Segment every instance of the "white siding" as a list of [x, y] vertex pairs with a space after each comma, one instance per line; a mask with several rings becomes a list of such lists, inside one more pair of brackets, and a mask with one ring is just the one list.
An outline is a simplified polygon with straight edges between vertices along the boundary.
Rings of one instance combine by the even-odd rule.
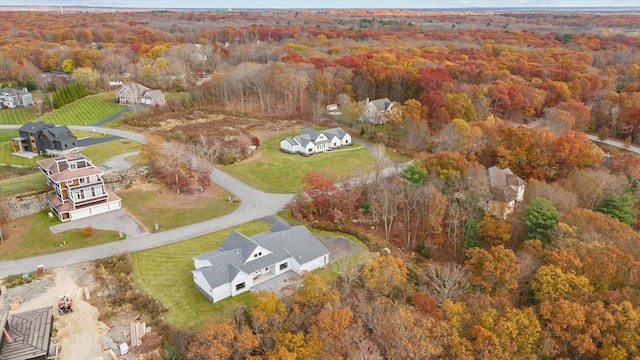
[[[236, 275], [236, 276], [232, 281], [230, 285], [231, 296], [234, 296], [247, 291], [253, 286], [253, 278], [250, 276], [241, 272]], [[241, 290], [236, 290], [236, 286], [241, 283], [245, 284], [244, 288], [240, 289]]]
[[231, 291], [231, 287], [229, 283], [228, 283], [221, 285], [209, 291], [209, 293], [213, 298], [213, 302], [217, 302], [226, 298], [232, 296]]
[[347, 133], [343, 138], [342, 141], [342, 145], [347, 145], [352, 143], [352, 139], [350, 134]]
[[94, 215], [95, 215], [107, 212], [109, 211], [109, 204], [103, 204], [95, 206], [94, 206], [90, 208], [91, 210], [91, 214]]
[[285, 151], [287, 152], [294, 153], [299, 151], [298, 146], [296, 146], [292, 145], [289, 141], [285, 139], [286, 140], [281, 140], [280, 144], [280, 148]]
[[89, 208], [85, 208], [87, 209], [84, 209], [72, 211], [68, 214], [70, 214], [70, 220], [75, 220], [88, 217], [91, 216], [91, 211]]
[[315, 259], [304, 264], [300, 265], [300, 271], [296, 271], [299, 273], [305, 271], [311, 271], [320, 268], [324, 266], [328, 263], [328, 255], [327, 255]]

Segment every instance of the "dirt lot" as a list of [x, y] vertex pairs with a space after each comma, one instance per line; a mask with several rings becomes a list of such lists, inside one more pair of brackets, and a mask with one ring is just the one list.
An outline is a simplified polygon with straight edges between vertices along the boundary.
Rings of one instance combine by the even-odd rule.
[[[59, 360], [82, 360], [101, 359], [111, 348], [118, 355], [116, 340], [118, 340], [118, 334], [124, 326], [128, 326], [130, 319], [124, 319], [126, 324], [110, 327], [98, 320], [100, 311], [85, 300], [83, 288], [87, 286], [90, 290], [95, 290], [96, 285], [91, 274], [90, 264], [85, 263], [59, 268], [48, 272], [43, 278], [21, 286], [9, 289], [0, 302], [0, 308], [7, 309], [11, 302], [21, 303], [15, 312], [19, 312], [51, 306], [55, 306], [54, 317], [54, 332], [51, 343], [58, 343], [61, 347]], [[57, 310], [58, 297], [68, 293], [73, 300], [73, 312], [68, 314], [60, 315]], [[100, 295], [91, 291], [91, 297]], [[106, 355], [103, 359], [110, 359]]]

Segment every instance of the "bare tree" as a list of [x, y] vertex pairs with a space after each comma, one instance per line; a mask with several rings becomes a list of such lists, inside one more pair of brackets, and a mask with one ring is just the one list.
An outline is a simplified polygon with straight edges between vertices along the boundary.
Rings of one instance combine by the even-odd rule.
[[449, 263], [439, 264], [435, 263], [429, 265], [422, 280], [421, 287], [427, 295], [431, 296], [437, 300], [441, 304], [450, 300], [459, 300], [471, 289], [468, 281], [469, 275], [461, 264]]

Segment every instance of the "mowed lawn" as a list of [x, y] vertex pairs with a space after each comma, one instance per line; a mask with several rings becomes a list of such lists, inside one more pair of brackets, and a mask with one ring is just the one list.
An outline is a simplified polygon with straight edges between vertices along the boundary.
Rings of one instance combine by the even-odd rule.
[[49, 227], [60, 223], [59, 219], [55, 216], [51, 218], [48, 217], [48, 211], [44, 210], [36, 214], [12, 220], [6, 225], [25, 230], [20, 239], [10, 237], [0, 244], [0, 259], [5, 260], [16, 259], [52, 253], [90, 246], [96, 245], [108, 242], [120, 240], [118, 232], [93, 229], [90, 235], [84, 236], [80, 229], [76, 229], [54, 234], [50, 231]]
[[314, 170], [337, 181], [342, 181], [352, 176], [365, 174], [373, 170], [375, 161], [369, 150], [359, 144], [355, 144], [323, 153], [316, 154], [308, 157], [283, 153], [279, 149], [281, 139], [296, 134], [292, 133], [270, 138], [263, 143], [258, 153], [253, 155], [256, 159], [249, 159], [243, 162], [227, 166], [223, 170], [251, 185], [263, 191], [275, 193], [292, 193], [301, 191], [303, 187], [302, 177], [310, 171]]
[[46, 176], [40, 171], [36, 172], [31, 174], [0, 180], [0, 196], [8, 196], [20, 194], [36, 190], [47, 189]]
[[22, 124], [28, 121], [33, 121], [35, 118], [35, 110], [33, 106], [25, 108], [5, 109], [0, 109], [0, 124]]
[[154, 229], [157, 222], [161, 231], [167, 230], [219, 217], [231, 213], [239, 206], [239, 202], [227, 202], [226, 198], [234, 196], [215, 185], [211, 185], [203, 193], [178, 194], [165, 188], [153, 187], [140, 188], [134, 187], [118, 191], [118, 195], [122, 198], [123, 206], [149, 229]]
[[[161, 302], [168, 311], [166, 318], [170, 323], [195, 330], [201, 327], [213, 315], [227, 316], [231, 315], [236, 305], [249, 303], [252, 299], [253, 295], [249, 292], [222, 301], [215, 304], [211, 302], [195, 288], [191, 272], [194, 268], [192, 257], [213, 250], [219, 247], [233, 229], [227, 229], [154, 249], [137, 252], [132, 254], [135, 281], [145, 292]], [[233, 228], [238, 231], [249, 236], [268, 231], [269, 226], [262, 222], [252, 222]]]
[[66, 105], [43, 116], [39, 119], [49, 123], [69, 125], [90, 125], [116, 113], [124, 109], [124, 108], [116, 103], [114, 92], [106, 92], [100, 94], [88, 96]]
[[[118, 139], [107, 142], [92, 145], [80, 152], [88, 157], [97, 166], [112, 157], [124, 153], [139, 150], [140, 144], [129, 140], [122, 141]], [[37, 166], [37, 161], [45, 158], [40, 156], [29, 159], [18, 156], [12, 154], [13, 150], [10, 138], [17, 136], [17, 131], [11, 130], [0, 130], [0, 164], [4, 164], [22, 166]], [[4, 140], [5, 134], [9, 134], [9, 140]], [[77, 137], [79, 135], [74, 132]]]

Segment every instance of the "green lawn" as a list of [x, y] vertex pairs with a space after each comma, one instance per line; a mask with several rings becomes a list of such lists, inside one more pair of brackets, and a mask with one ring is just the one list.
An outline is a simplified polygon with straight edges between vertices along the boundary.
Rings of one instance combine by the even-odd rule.
[[292, 133], [268, 139], [261, 145], [260, 153], [253, 156], [259, 156], [258, 160], [239, 163], [225, 167], [224, 171], [261, 190], [274, 193], [290, 193], [297, 192], [303, 189], [302, 177], [309, 171], [315, 170], [337, 181], [343, 180], [351, 176], [364, 174], [373, 170], [374, 164], [374, 158], [367, 149], [358, 144], [306, 157], [284, 153], [279, 150], [280, 139], [296, 134]]
[[36, 214], [19, 219], [21, 226], [28, 226], [25, 235], [18, 241], [10, 241], [0, 244], [0, 259], [5, 260], [23, 258], [91, 246], [109, 242], [119, 240], [118, 232], [94, 229], [91, 235], [87, 236], [82, 235], [81, 230], [77, 229], [54, 234], [50, 231], [49, 226], [61, 223], [56, 217], [48, 218], [48, 211], [44, 210]]
[[[239, 304], [245, 304], [251, 301], [253, 295], [248, 292], [214, 304], [210, 301], [195, 288], [191, 272], [193, 265], [192, 257], [219, 247], [233, 229], [227, 229], [221, 231], [157, 248], [138, 252], [132, 254], [135, 282], [148, 294], [161, 302], [168, 311], [166, 318], [170, 323], [195, 330], [201, 327], [214, 314], [223, 316], [230, 315], [235, 307]], [[262, 232], [268, 231], [269, 226], [262, 222], [253, 222], [236, 227], [235, 230], [249, 236]]]
[[44, 189], [47, 188], [45, 175], [40, 171], [39, 171], [32, 174], [0, 180], [0, 195], [5, 196], [14, 195], [36, 190]]
[[123, 153], [139, 150], [139, 143], [128, 140], [123, 141], [119, 140], [114, 140], [89, 146], [84, 150], [80, 152], [91, 160], [94, 165], [99, 165], [110, 158]]
[[36, 118], [35, 114], [35, 110], [33, 106], [25, 108], [7, 109], [0, 109], [0, 124], [22, 124], [28, 121], [32, 121]]
[[[90, 159], [94, 164], [98, 165], [110, 158], [122, 153], [139, 150], [139, 144], [135, 142], [128, 140], [123, 141], [119, 140], [114, 140], [108, 142], [92, 145], [81, 152]], [[0, 130], [0, 164], [5, 164], [23, 166], [33, 166], [37, 165], [37, 161], [45, 158], [38, 156], [31, 159], [27, 159], [12, 154], [13, 151], [10, 139], [18, 135], [16, 130]], [[92, 136], [95, 135], [88, 132], [74, 131], [73, 134], [79, 137]], [[96, 137], [103, 137], [103, 134], [95, 134]]]
[[107, 92], [96, 95], [88, 96], [71, 103], [44, 115], [40, 120], [50, 123], [70, 125], [89, 125], [101, 120], [122, 110], [124, 108], [115, 102], [115, 96], [113, 92]]
[[[239, 206], [239, 202], [227, 203], [226, 198], [233, 195], [219, 188], [217, 196], [210, 199], [201, 199], [198, 194], [174, 194], [165, 189], [163, 191], [165, 195], [159, 196], [157, 190], [147, 190], [127, 189], [117, 193], [122, 198], [123, 206], [149, 229], [154, 229], [155, 223], [159, 224], [160, 230], [167, 230], [195, 223], [222, 216], [232, 212]], [[180, 205], [181, 197], [192, 197], [188, 204]]]

